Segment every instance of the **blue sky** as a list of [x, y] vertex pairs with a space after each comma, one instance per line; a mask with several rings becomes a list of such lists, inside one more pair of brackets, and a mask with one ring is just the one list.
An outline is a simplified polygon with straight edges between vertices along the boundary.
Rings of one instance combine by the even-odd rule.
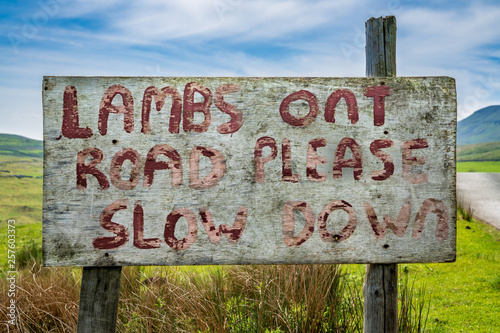
[[149, 0], [137, 1], [115, 0], [26, 0], [21, 1], [0, 1], [0, 100], [0, 133], [12, 133], [42, 140], [42, 123], [41, 88], [43, 75], [113, 76], [364, 76], [365, 67], [364, 40], [364, 23], [371, 17], [395, 15], [398, 23], [397, 54], [398, 76], [451, 76], [457, 80], [458, 102], [458, 120], [485, 106], [500, 103], [500, 1], [460, 1], [378, 0], [324, 1], [289, 0], [266, 1], [234, 0]]

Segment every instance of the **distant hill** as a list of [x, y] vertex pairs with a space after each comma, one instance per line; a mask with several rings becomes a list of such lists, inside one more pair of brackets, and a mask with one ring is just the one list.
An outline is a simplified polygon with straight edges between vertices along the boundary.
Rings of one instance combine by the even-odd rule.
[[457, 162], [476, 161], [500, 161], [500, 140], [495, 142], [491, 142], [465, 145], [457, 147]]
[[4, 155], [22, 157], [30, 157], [43, 158], [43, 141], [31, 139], [19, 135], [9, 134], [0, 134], [0, 155]]
[[458, 122], [457, 127], [457, 145], [459, 146], [478, 143], [500, 141], [500, 105], [495, 105], [486, 107], [477, 111], [470, 116]]

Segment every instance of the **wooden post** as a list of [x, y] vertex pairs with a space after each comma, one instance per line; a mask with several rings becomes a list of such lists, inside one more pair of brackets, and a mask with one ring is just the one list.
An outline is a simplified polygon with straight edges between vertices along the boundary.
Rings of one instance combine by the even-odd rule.
[[114, 333], [116, 329], [116, 323], [118, 308], [119, 295], [121, 271], [121, 267], [84, 267], [83, 269], [81, 286], [80, 301], [78, 320], [77, 333]]
[[[398, 324], [397, 314], [398, 308], [397, 299], [398, 287], [397, 289], [398, 277], [398, 273], [397, 264], [367, 264], [364, 288], [364, 333], [393, 332], [397, 332]], [[371, 18], [366, 23], [366, 76], [375, 77], [396, 77], [396, 20], [394, 16], [389, 16], [384, 18]]]

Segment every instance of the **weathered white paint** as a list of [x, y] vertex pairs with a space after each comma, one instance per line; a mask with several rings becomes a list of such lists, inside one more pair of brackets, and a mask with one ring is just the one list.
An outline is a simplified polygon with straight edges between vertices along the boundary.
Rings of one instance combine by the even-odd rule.
[[[44, 111], [44, 201], [43, 234], [45, 266], [175, 265], [210, 264], [361, 263], [440, 262], [454, 260], [456, 238], [455, 173], [456, 97], [454, 80], [446, 77], [411, 78], [227, 78], [112, 77], [45, 77], [43, 89]], [[169, 132], [171, 99], [168, 95], [160, 112], [151, 106], [149, 134], [141, 133], [141, 111], [144, 92], [150, 85], [160, 89], [168, 86], [177, 89], [182, 99], [186, 84], [195, 82], [209, 89], [213, 96], [222, 91], [224, 100], [242, 113], [243, 125], [234, 133], [221, 135], [219, 126], [231, 120], [212, 103], [210, 127], [203, 133], [185, 132], [181, 120], [179, 133]], [[124, 129], [124, 115], [110, 113], [106, 135], [99, 134], [99, 112], [104, 93], [111, 87], [120, 84], [132, 93], [134, 128]], [[288, 95], [305, 89], [318, 99], [318, 114], [315, 120], [301, 127], [289, 126], [280, 115], [280, 105]], [[112, 221], [128, 229], [129, 239], [124, 245], [114, 249], [98, 249], [93, 246], [95, 238], [116, 236], [100, 226], [100, 215], [105, 208], [117, 200], [128, 208], [115, 212]], [[103, 191], [94, 176], [87, 175], [87, 188], [77, 188], [76, 164], [78, 152], [88, 148], [97, 148], [103, 152], [103, 160], [96, 166], [108, 179], [110, 187]], [[177, 168], [155, 171], [153, 185], [145, 186], [144, 167], [148, 153], [156, 145], [170, 145], [180, 156], [182, 167], [182, 176]], [[68, 138], [62, 135], [63, 119], [63, 94], [67, 86], [74, 86], [77, 92], [80, 129], [89, 128], [93, 134], [87, 138]], [[360, 145], [363, 160], [362, 173], [357, 181], [354, 176], [361, 170], [344, 168], [341, 178], [334, 178], [334, 156], [337, 145], [345, 138], [352, 138]], [[386, 214], [396, 220], [403, 206], [410, 215], [409, 228], [398, 236], [387, 227], [385, 238], [376, 238], [366, 213], [371, 205], [380, 222]], [[338, 89], [349, 89], [356, 97], [360, 120], [352, 124], [343, 98], [337, 105], [334, 123], [325, 122], [325, 105], [329, 96]], [[437, 240], [436, 231], [438, 222], [435, 214], [429, 212], [421, 236], [416, 238], [415, 222], [419, 208], [428, 199], [436, 199], [448, 212], [448, 230], [441, 230]], [[385, 181], [372, 180], [372, 172], [384, 169], [384, 164], [370, 152], [370, 143], [382, 139], [391, 139], [395, 145], [380, 150], [392, 156], [395, 173]], [[264, 178], [256, 181], [254, 154], [256, 143], [262, 137], [272, 137], [277, 145], [276, 158], [264, 164]], [[110, 167], [114, 154], [136, 150], [140, 158], [133, 184], [127, 181], [133, 163], [124, 162], [123, 180], [110, 180]], [[382, 85], [381, 81], [393, 91], [385, 100], [385, 124], [374, 127], [374, 98], [364, 96], [364, 88]], [[408, 140], [427, 139], [428, 148], [411, 150], [413, 155], [426, 164], [406, 168], [407, 175], [403, 177], [403, 147]], [[144, 238], [157, 248], [144, 249], [134, 246], [133, 215], [138, 202], [144, 211]], [[239, 240], [207, 231], [200, 215], [200, 211], [217, 226], [221, 224], [245, 226]], [[191, 222], [181, 217], [175, 227], [175, 237], [187, 241], [168, 246], [164, 234], [167, 216], [174, 211], [186, 213]], [[310, 110], [305, 99], [290, 103], [290, 115], [303, 118]], [[305, 172], [308, 161], [326, 178], [323, 182], [309, 180]], [[307, 202], [295, 213], [295, 226], [283, 221], [284, 216], [290, 218], [290, 206], [294, 202]], [[225, 160], [214, 158], [215, 168], [196, 146], [219, 152]], [[199, 158], [199, 180], [190, 173], [190, 158]], [[316, 158], [308, 143], [315, 138], [327, 144], [317, 149]], [[282, 155], [286, 168], [292, 168], [286, 179], [298, 182], [282, 181]], [[203, 123], [205, 118], [197, 111], [193, 119], [194, 125]], [[263, 147], [262, 158], [268, 160], [272, 150]], [[112, 103], [123, 108], [121, 96], [117, 96]], [[212, 171], [213, 182], [200, 181]], [[309, 218], [307, 224], [315, 230], [301, 230], [306, 222], [304, 216]], [[340, 208], [328, 216], [327, 207]], [[200, 94], [196, 93], [194, 102], [203, 102]], [[412, 184], [411, 179], [424, 180], [428, 181]], [[296, 242], [298, 234], [306, 241]], [[93, 158], [87, 157], [82, 163], [89, 163]], [[169, 161], [163, 156], [156, 160]]]

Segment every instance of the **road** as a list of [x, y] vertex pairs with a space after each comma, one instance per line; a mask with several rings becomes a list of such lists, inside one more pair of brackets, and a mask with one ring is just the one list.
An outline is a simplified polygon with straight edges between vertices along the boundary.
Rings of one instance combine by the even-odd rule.
[[458, 202], [464, 202], [466, 205], [470, 203], [472, 208], [473, 215], [482, 220], [494, 226], [500, 230], [500, 173], [457, 173], [457, 194]]

